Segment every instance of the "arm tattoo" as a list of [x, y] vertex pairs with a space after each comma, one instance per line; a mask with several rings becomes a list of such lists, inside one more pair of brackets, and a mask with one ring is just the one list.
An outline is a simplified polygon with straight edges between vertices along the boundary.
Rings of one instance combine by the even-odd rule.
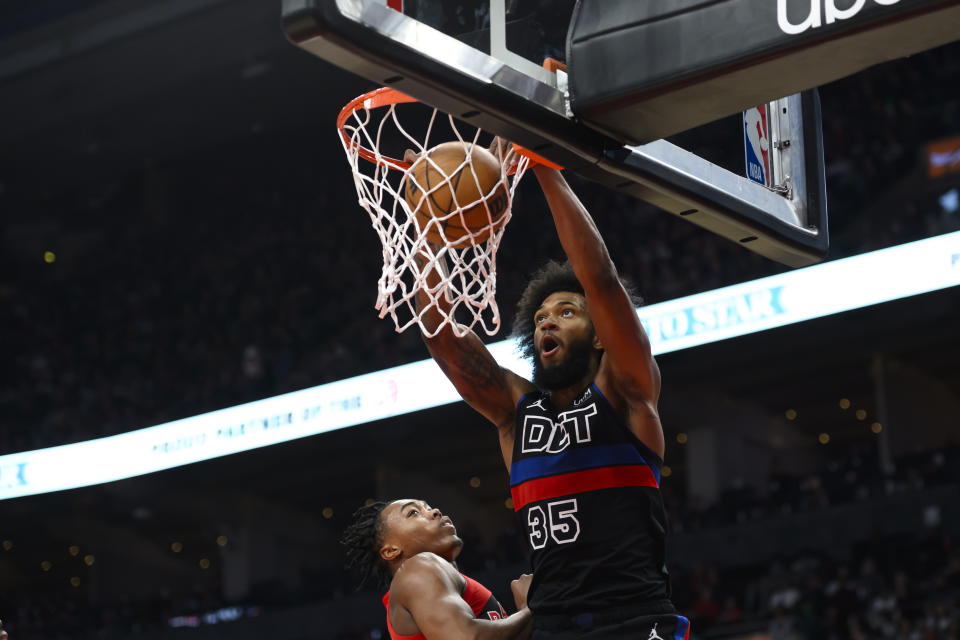
[[465, 339], [454, 338], [450, 342], [450, 347], [446, 349], [439, 349], [434, 358], [446, 375], [456, 382], [463, 383], [480, 390], [495, 389], [502, 386], [502, 371], [492, 357], [479, 351]]

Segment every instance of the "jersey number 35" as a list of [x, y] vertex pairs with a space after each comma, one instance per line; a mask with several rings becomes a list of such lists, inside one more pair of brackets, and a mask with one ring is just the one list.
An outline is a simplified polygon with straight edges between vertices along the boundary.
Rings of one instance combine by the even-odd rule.
[[530, 508], [527, 514], [527, 520], [530, 542], [533, 549], [543, 549], [551, 539], [557, 544], [567, 544], [576, 540], [580, 532], [580, 524], [576, 516], [578, 507], [576, 498], [558, 501], [550, 502], [543, 506], [538, 505]]

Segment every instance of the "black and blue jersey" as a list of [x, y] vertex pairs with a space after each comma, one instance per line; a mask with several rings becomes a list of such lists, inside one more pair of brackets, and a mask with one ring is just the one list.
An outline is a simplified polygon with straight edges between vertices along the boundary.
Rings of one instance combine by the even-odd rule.
[[652, 603], [657, 614], [672, 611], [668, 574], [664, 565], [666, 516], [659, 487], [662, 460], [635, 437], [598, 388], [593, 383], [567, 407], [551, 407], [548, 394], [536, 392], [525, 395], [518, 404], [514, 447], [510, 476], [513, 503], [529, 542], [534, 577], [527, 600], [534, 614], [567, 614], [641, 605]]

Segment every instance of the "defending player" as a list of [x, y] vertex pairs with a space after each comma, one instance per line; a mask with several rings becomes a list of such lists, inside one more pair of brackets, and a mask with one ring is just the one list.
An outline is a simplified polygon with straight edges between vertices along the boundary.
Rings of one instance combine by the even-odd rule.
[[530, 636], [531, 617], [525, 601], [531, 578], [526, 574], [511, 584], [518, 612], [509, 616], [487, 588], [457, 571], [455, 563], [463, 545], [450, 518], [420, 500], [404, 499], [387, 503], [379, 502], [360, 508], [354, 515], [354, 521], [346, 530], [341, 541], [347, 548], [348, 565], [360, 568], [363, 582], [374, 576], [382, 583], [389, 583], [389, 589], [383, 600], [386, 609], [388, 629], [392, 640], [520, 640]]
[[[549, 264], [530, 281], [516, 311], [513, 330], [534, 365], [533, 384], [498, 365], [478, 337], [472, 333], [458, 339], [448, 327], [426, 343], [431, 354], [466, 402], [497, 426], [503, 459], [508, 468], [514, 505], [530, 544], [534, 575], [528, 603], [534, 614], [534, 638], [598, 638], [683, 639], [689, 635], [688, 623], [671, 605], [668, 573], [664, 565], [666, 517], [659, 486], [664, 440], [657, 409], [661, 377], [629, 292], [621, 282], [593, 220], [558, 171], [538, 166], [533, 170], [546, 196], [569, 265]], [[435, 329], [441, 317], [427, 308], [425, 318]]]

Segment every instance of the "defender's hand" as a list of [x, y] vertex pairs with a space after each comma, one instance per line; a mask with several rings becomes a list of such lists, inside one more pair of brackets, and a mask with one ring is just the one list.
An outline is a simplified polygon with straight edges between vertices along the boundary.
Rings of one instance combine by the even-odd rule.
[[532, 574], [522, 574], [519, 578], [511, 582], [511, 588], [517, 609], [520, 610], [527, 607], [527, 596], [532, 578]]

